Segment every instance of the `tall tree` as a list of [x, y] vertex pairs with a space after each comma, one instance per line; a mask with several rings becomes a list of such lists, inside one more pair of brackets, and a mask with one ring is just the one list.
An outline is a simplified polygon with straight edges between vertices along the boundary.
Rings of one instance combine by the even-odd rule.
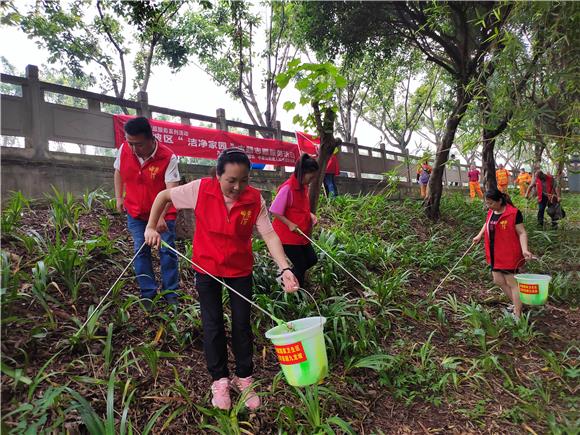
[[382, 65], [374, 81], [369, 87], [369, 95], [365, 102], [361, 102], [362, 117], [372, 126], [381, 132], [383, 140], [393, 147], [397, 148], [402, 152], [406, 151], [413, 135], [416, 130], [429, 103], [438, 80], [438, 74], [424, 74], [425, 66], [415, 50], [401, 52]]
[[189, 25], [189, 33], [195, 35], [190, 45], [192, 53], [216, 83], [224, 87], [229, 94], [241, 101], [252, 123], [258, 126], [274, 128], [278, 115], [278, 105], [282, 90], [275, 80], [276, 75], [286, 69], [288, 62], [296, 56], [298, 50], [291, 41], [293, 29], [292, 12], [294, 5], [277, 1], [265, 2], [266, 15], [263, 19], [250, 3], [235, 1], [220, 0], [211, 8], [198, 13], [190, 12]]
[[385, 57], [379, 49], [388, 47], [398, 40], [402, 40], [408, 45], [422, 52], [426, 60], [439, 66], [453, 80], [453, 107], [446, 124], [445, 132], [436, 153], [434, 169], [429, 182], [429, 193], [424, 203], [427, 215], [433, 219], [439, 219], [444, 168], [459, 124], [475, 94], [474, 81], [478, 79], [487, 56], [496, 44], [513, 5], [500, 2], [415, 2], [408, 1], [372, 3], [309, 2], [304, 6], [310, 14], [308, 25], [311, 43], [320, 49], [365, 51], [372, 50], [380, 59]]
[[[487, 188], [495, 186], [495, 169], [496, 141], [500, 135], [518, 125], [517, 118], [523, 119], [538, 117], [538, 122], [549, 129], [563, 144], [570, 135], [563, 127], [567, 122], [559, 115], [567, 112], [568, 105], [550, 107], [550, 103], [566, 101], [567, 95], [559, 90], [562, 75], [561, 71], [566, 69], [571, 54], [571, 44], [561, 36], [571, 32], [573, 21], [573, 10], [562, 3], [537, 3], [524, 8], [522, 4], [517, 4], [510, 25], [505, 28], [506, 36], [502, 41], [503, 49], [493, 54], [489, 67], [484, 71], [484, 87], [478, 100], [483, 120], [482, 140], [484, 173], [484, 180]], [[538, 112], [526, 104], [526, 95], [534, 90], [534, 77], [538, 77], [541, 88], [548, 91], [549, 97], [543, 100]], [[528, 141], [521, 143], [514, 142], [508, 153], [503, 153], [504, 159], [511, 160], [522, 153], [518, 148], [529, 145]], [[553, 87], [549, 85], [550, 79], [548, 75], [556, 77]], [[531, 126], [528, 122], [522, 125], [529, 131]], [[540, 145], [538, 149], [543, 150], [545, 146]]]
[[[154, 64], [166, 63], [176, 71], [186, 63], [187, 53], [179, 26], [183, 25], [178, 13], [185, 3], [181, 1], [167, 2], [142, 1], [138, 2], [123, 2], [119, 0], [98, 0], [94, 2], [83, 0], [73, 0], [65, 5], [60, 1], [39, 1], [27, 9], [15, 3], [10, 4], [11, 9], [3, 16], [3, 23], [17, 26], [40, 46], [50, 52], [49, 63], [66, 66], [75, 76], [94, 76], [95, 71], [103, 92], [113, 91], [116, 97], [125, 98], [129, 81], [133, 75], [129, 67], [127, 57], [133, 53], [132, 65], [136, 73], [132, 89], [146, 91]], [[134, 45], [139, 49], [130, 51]]]

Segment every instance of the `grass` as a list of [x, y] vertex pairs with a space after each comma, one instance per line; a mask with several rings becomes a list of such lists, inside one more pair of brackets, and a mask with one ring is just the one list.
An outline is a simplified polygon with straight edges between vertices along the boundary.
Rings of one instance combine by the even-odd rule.
[[[324, 329], [331, 374], [324, 384], [300, 389], [286, 385], [270, 343], [263, 336], [273, 323], [259, 311], [252, 311], [255, 340], [255, 366], [264, 408], [256, 413], [247, 413], [241, 396], [233, 395], [234, 407], [229, 413], [211, 408], [201, 337], [201, 317], [190, 268], [182, 262], [183, 303], [177, 313], [168, 310], [160, 297], [151, 315], [144, 315], [131, 273], [117, 284], [110, 296], [75, 340], [70, 340], [132, 257], [132, 245], [123, 217], [115, 213], [114, 201], [103, 191], [88, 192], [79, 199], [54, 191], [46, 203], [33, 203], [15, 193], [2, 213], [2, 249], [0, 253], [2, 328], [2, 433], [218, 433], [396, 433], [413, 431], [499, 433], [574, 433], [576, 421], [577, 345], [569, 338], [578, 320], [576, 285], [580, 196], [565, 196], [563, 203], [569, 217], [557, 231], [538, 231], [535, 226], [533, 201], [525, 214], [531, 249], [542, 260], [528, 264], [528, 271], [553, 275], [548, 306], [531, 308], [517, 324], [502, 312], [509, 302], [493, 284], [480, 246], [468, 253], [435, 296], [433, 290], [471, 243], [485, 216], [480, 202], [471, 203], [461, 196], [444, 196], [441, 221], [435, 224], [425, 219], [419, 202], [410, 200], [394, 201], [385, 196], [341, 197], [321, 203], [320, 224], [313, 235], [318, 243], [369, 288], [364, 288], [322, 254], [309, 276], [309, 287], [328, 321]], [[305, 294], [283, 294], [275, 280], [275, 268], [262, 240], [255, 240], [255, 301], [281, 319], [290, 320], [315, 314], [316, 306]], [[191, 256], [191, 241], [179, 241], [178, 250]], [[526, 204], [516, 197], [516, 205], [526, 211]]]

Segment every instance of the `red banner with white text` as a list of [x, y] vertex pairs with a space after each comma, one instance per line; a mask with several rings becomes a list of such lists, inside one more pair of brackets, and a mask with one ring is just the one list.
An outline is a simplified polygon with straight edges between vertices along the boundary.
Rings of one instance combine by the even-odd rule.
[[[300, 154], [298, 146], [292, 143], [271, 139], [258, 138], [250, 136], [207, 128], [190, 126], [182, 124], [150, 119], [149, 121], [152, 127], [154, 135], [158, 142], [170, 148], [178, 156], [182, 156], [211, 159], [215, 160], [221, 151], [228, 148], [237, 147], [243, 149], [253, 163], [261, 163], [279, 166], [294, 166]], [[115, 145], [118, 149], [125, 140], [124, 123], [135, 117], [126, 115], [114, 115]]]

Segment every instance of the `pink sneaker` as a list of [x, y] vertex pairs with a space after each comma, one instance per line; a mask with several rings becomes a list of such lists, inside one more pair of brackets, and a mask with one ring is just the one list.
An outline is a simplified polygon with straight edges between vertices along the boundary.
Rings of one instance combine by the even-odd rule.
[[211, 402], [213, 406], [223, 410], [229, 410], [231, 407], [231, 401], [229, 391], [230, 386], [230, 382], [228, 378], [225, 377], [213, 382], [211, 386], [212, 396]]
[[250, 377], [242, 378], [235, 376], [232, 380], [232, 387], [242, 395], [247, 389], [248, 391], [245, 402], [246, 407], [250, 410], [255, 410], [260, 407], [261, 401], [259, 397], [255, 392], [251, 386], [254, 381], [251, 375]]

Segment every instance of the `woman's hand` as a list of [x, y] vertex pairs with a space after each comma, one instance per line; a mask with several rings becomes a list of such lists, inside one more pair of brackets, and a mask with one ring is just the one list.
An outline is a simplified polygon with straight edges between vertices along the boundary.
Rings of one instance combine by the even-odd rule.
[[154, 229], [155, 228], [146, 227], [145, 234], [144, 232], [145, 243], [150, 246], [153, 247], [159, 248], [160, 247], [161, 239], [159, 232]]
[[522, 253], [525, 259], [525, 260], [529, 260], [534, 259], [534, 257], [532, 253], [530, 251], [524, 250]]
[[168, 229], [166, 222], [164, 218], [165, 217], [160, 217], [157, 224], [156, 229], [157, 232], [160, 233], [166, 232]]
[[481, 241], [482, 237], [481, 233], [480, 235], [479, 233], [477, 236], [473, 238], [472, 242], [474, 243], [472, 244], [477, 244]]
[[317, 225], [318, 221], [317, 216], [312, 213], [310, 213], [311, 217], [312, 226]]
[[118, 197], [120, 198], [116, 198], [116, 208], [118, 212], [122, 214], [125, 211], [124, 206], [124, 201], [122, 197]]
[[296, 292], [299, 288], [299, 283], [297, 279], [293, 273], [289, 270], [285, 270], [282, 275], [282, 279], [284, 286], [284, 291], [287, 293], [291, 293]]
[[297, 225], [292, 222], [288, 221], [288, 227], [291, 232], [297, 232], [298, 228], [299, 229]]

